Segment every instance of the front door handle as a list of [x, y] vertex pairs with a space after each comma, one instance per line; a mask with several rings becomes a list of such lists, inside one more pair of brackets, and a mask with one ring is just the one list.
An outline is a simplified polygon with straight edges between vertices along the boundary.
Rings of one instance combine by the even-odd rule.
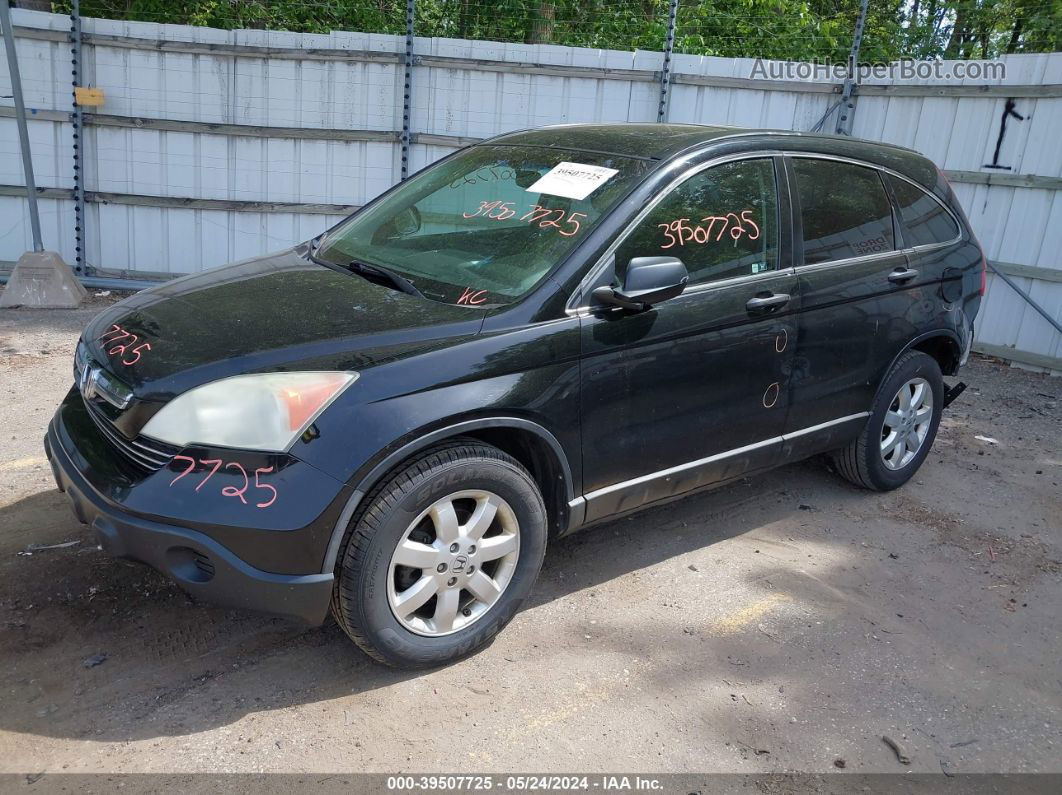
[[746, 304], [746, 308], [749, 313], [765, 313], [775, 311], [787, 304], [791, 299], [790, 294], [771, 294], [767, 295], [754, 297], [748, 300]]
[[916, 269], [904, 268], [897, 268], [889, 274], [888, 279], [890, 282], [897, 283], [904, 283], [913, 279], [919, 275], [919, 271]]

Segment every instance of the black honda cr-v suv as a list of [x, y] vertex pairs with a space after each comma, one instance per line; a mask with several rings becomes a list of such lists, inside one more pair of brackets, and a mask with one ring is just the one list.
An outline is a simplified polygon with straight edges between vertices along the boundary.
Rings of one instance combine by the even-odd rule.
[[49, 427], [46, 445], [58, 483], [108, 551], [154, 565], [203, 598], [320, 622], [329, 614], [374, 659], [407, 667], [443, 663], [479, 648], [509, 621], [533, 586], [549, 538], [647, 505], [818, 453], [830, 452], [848, 480], [879, 491], [903, 485], [924, 461], [950, 396], [941, 375], [954, 375], [967, 356], [984, 279], [983, 255], [942, 173], [910, 150], [839, 137], [681, 125], [576, 125], [513, 133], [458, 151], [397, 186], [320, 237], [283, 252], [169, 282], [113, 305], [88, 326], [76, 351], [76, 382]]

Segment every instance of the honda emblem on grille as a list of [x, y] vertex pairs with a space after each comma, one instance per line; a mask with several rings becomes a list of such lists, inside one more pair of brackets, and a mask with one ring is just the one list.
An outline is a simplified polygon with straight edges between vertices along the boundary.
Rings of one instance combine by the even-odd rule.
[[92, 400], [97, 394], [97, 384], [101, 368], [86, 366], [83, 371], [81, 381], [79, 386], [82, 395], [85, 400]]

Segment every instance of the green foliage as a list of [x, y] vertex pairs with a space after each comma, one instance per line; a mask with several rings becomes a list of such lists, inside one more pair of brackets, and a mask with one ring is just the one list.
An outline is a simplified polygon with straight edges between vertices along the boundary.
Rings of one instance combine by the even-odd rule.
[[[335, 30], [399, 33], [405, 31], [405, 3], [400, 0], [87, 0], [80, 3], [81, 15], [92, 17], [194, 25], [228, 29], [262, 29], [317, 33], [326, 33]], [[53, 3], [53, 11], [69, 13], [69, 2]]]
[[954, 59], [991, 58], [1010, 52], [1049, 52], [1062, 50], [1062, 0], [913, 0], [906, 10], [901, 40], [904, 51], [914, 57], [928, 57], [941, 56]]
[[[863, 62], [889, 61], [902, 57], [992, 58], [1007, 52], [1038, 52], [1062, 50], [1062, 0], [871, 0], [861, 54]], [[622, 50], [663, 48], [667, 27], [669, 0], [416, 0], [416, 30], [418, 35], [516, 42], [536, 42]], [[844, 62], [848, 56], [860, 0], [680, 0], [675, 47], [677, 52], [708, 55]], [[198, 25], [228, 29], [243, 28], [325, 33], [334, 30], [399, 33], [405, 30], [405, 0], [83, 0], [80, 11], [86, 16]], [[69, 12], [69, 2], [52, 4], [56, 11]]]

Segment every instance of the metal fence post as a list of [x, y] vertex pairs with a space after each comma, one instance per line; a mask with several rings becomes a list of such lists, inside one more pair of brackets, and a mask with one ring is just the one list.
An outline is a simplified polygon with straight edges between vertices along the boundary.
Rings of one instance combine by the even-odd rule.
[[24, 177], [34, 251], [41, 252], [43, 248], [35, 185], [22, 88], [9, 7], [7, 0], [0, 0], [0, 25], [2, 25], [8, 66], [15, 108], [18, 133], [24, 172]]
[[401, 179], [405, 180], [409, 173], [409, 162], [411, 138], [411, 108], [414, 36], [415, 8], [415, 0], [406, 0], [406, 21], [405, 50], [403, 59], [404, 73], [403, 119], [401, 135]]
[[660, 88], [660, 96], [657, 117], [657, 123], [665, 122], [668, 114], [671, 64], [675, 35], [677, 15], [679, 0], [670, 0], [669, 6], [667, 30], [663, 55]]
[[852, 46], [848, 62], [848, 72], [842, 88], [842, 95], [835, 128], [837, 134], [850, 135], [852, 130], [856, 99], [856, 79], [858, 68], [858, 61], [864, 27], [868, 10], [869, 0], [861, 0], [860, 10], [855, 27]]
[[82, 36], [79, 0], [72, 0], [70, 38], [71, 42], [73, 111], [71, 117], [73, 130], [72, 137], [73, 175], [75, 210], [75, 257], [74, 270], [79, 276], [91, 275], [93, 269], [87, 264], [85, 227], [86, 223], [84, 189], [83, 122], [82, 109], [78, 102], [76, 88], [82, 85]]

